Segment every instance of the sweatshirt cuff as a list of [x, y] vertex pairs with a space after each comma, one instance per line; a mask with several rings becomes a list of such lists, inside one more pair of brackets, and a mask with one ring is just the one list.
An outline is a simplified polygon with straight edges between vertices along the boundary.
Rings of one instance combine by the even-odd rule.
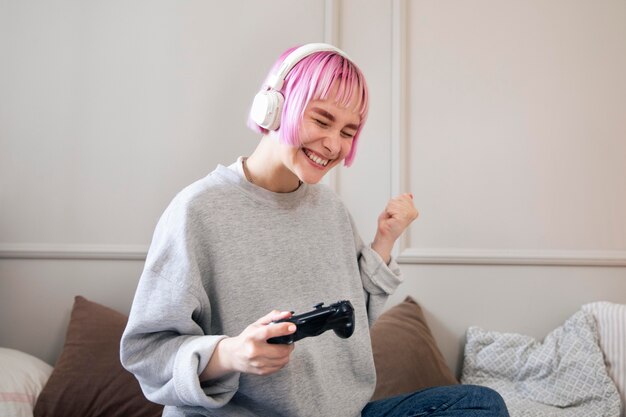
[[383, 293], [388, 295], [392, 294], [403, 280], [399, 266], [393, 256], [387, 265], [379, 254], [369, 246], [365, 246], [362, 250], [361, 255], [361, 271], [365, 278], [363, 283], [366, 290], [371, 294], [379, 294]]
[[197, 336], [190, 338], [181, 345], [175, 358], [173, 375], [174, 385], [178, 396], [182, 402], [190, 406], [198, 406], [208, 408], [218, 408], [226, 405], [238, 390], [240, 373], [233, 373], [212, 381], [209, 386], [205, 383], [201, 385], [199, 376], [206, 367], [217, 345], [225, 336]]

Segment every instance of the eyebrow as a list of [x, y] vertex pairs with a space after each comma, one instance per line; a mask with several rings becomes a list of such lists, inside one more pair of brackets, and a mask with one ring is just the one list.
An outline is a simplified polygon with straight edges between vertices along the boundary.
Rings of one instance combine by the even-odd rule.
[[[333, 122], [337, 120], [336, 119], [332, 114], [325, 110], [317, 107], [312, 107], [311, 110], [316, 112], [321, 115]], [[348, 124], [344, 127], [346, 128], [350, 128], [351, 129], [358, 130], [358, 125], [354, 124]]]

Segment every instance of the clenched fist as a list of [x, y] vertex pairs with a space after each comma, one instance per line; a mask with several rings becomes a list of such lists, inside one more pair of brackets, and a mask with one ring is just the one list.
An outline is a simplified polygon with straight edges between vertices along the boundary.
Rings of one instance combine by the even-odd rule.
[[376, 235], [371, 247], [381, 256], [386, 263], [390, 263], [391, 251], [395, 242], [410, 224], [414, 220], [418, 217], [419, 214], [413, 203], [413, 195], [409, 193], [404, 193], [390, 200], [384, 210], [378, 218], [378, 223]]

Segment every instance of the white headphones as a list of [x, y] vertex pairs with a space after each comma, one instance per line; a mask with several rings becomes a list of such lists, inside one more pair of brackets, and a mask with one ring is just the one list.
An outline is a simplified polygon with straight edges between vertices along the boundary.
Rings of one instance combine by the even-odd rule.
[[287, 56], [276, 73], [270, 77], [263, 89], [255, 95], [250, 114], [251, 118], [256, 124], [265, 129], [273, 131], [279, 128], [284, 101], [284, 97], [280, 91], [287, 75], [296, 64], [306, 57], [314, 53], [328, 51], [334, 52], [350, 60], [346, 53], [335, 47], [329, 44], [321, 43], [310, 43], [302, 46], [296, 49]]

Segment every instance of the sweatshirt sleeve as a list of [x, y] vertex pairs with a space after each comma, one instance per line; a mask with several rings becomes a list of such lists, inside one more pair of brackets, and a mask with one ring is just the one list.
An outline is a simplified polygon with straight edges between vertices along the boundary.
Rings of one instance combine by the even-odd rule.
[[388, 265], [385, 263], [381, 256], [368, 245], [364, 244], [358, 232], [352, 216], [350, 216], [350, 220], [354, 236], [356, 251], [362, 283], [364, 290], [367, 304], [369, 325], [371, 326], [384, 310], [385, 304], [388, 298], [396, 289], [402, 281], [400, 269], [395, 259], [392, 257]]
[[120, 356], [123, 366], [137, 378], [146, 397], [151, 401], [165, 405], [216, 408], [225, 406], [238, 389], [240, 373], [234, 373], [208, 383], [201, 383], [198, 376], [206, 367], [218, 343], [226, 335], [211, 335], [209, 331], [211, 318], [209, 298], [201, 284], [201, 267], [195, 254], [198, 248], [190, 230], [194, 229], [189, 216], [182, 216], [171, 205], [163, 215], [157, 226], [143, 272], [138, 285], [126, 328], [121, 340]]

